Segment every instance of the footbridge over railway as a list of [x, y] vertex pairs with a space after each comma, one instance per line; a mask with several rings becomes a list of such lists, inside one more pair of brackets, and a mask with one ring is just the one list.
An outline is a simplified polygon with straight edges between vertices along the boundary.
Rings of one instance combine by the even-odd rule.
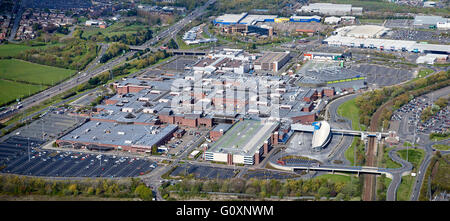
[[384, 168], [371, 167], [363, 166], [343, 166], [325, 165], [311, 164], [307, 165], [295, 164], [282, 164], [275, 162], [269, 161], [269, 165], [277, 169], [284, 170], [295, 171], [299, 170], [314, 171], [325, 171], [334, 173], [337, 172], [353, 173], [358, 174], [371, 174], [380, 175], [385, 174], [387, 177], [392, 179], [392, 173], [388, 170]]
[[132, 50], [139, 51], [146, 50], [147, 48], [151, 51], [165, 50], [174, 54], [175, 55], [193, 56], [206, 55], [207, 53], [207, 51], [199, 50], [191, 50], [173, 49], [166, 49], [150, 47], [140, 46], [130, 46], [128, 47]]
[[[345, 129], [331, 128], [330, 131], [332, 134], [343, 135], [361, 136], [361, 139], [364, 140], [369, 137], [375, 137], [379, 140], [390, 135], [391, 132], [388, 133], [384, 132], [371, 132], [367, 131], [349, 130]], [[315, 129], [314, 125], [296, 124], [292, 124], [291, 127], [292, 131], [309, 132], [314, 133]]]

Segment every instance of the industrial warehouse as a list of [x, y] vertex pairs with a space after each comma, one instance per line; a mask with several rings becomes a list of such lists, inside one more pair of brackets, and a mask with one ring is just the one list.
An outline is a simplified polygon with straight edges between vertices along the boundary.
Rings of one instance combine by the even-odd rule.
[[371, 26], [348, 26], [336, 29], [333, 35], [323, 40], [324, 43], [333, 46], [342, 46], [366, 48], [370, 48], [382, 50], [403, 51], [408, 51], [418, 53], [427, 53], [450, 54], [450, 45], [429, 44], [406, 40], [396, 40], [377, 38], [382, 36], [388, 30], [383, 27], [369, 25]]
[[311, 13], [316, 13], [330, 15], [360, 15], [364, 12], [362, 7], [354, 7], [350, 4], [344, 4], [322, 3], [311, 3], [313, 4], [306, 5], [297, 10], [298, 12]]

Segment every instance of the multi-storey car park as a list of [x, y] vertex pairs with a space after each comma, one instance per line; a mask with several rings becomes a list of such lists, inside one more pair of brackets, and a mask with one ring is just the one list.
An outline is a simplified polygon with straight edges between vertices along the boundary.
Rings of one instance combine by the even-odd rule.
[[272, 145], [278, 143], [278, 136], [273, 132], [278, 129], [279, 123], [277, 122], [265, 122], [254, 120], [243, 120], [238, 122], [237, 122], [215, 143], [205, 153], [205, 159], [211, 161], [224, 162], [228, 164], [244, 164], [248, 165], [259, 164], [263, 155], [266, 155], [271, 149]]

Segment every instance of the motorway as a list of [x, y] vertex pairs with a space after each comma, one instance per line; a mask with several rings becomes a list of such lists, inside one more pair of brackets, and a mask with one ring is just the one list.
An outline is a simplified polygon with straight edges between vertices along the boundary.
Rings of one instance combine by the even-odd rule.
[[[23, 107], [15, 114], [18, 114], [52, 97], [62, 93], [75, 87], [80, 84], [87, 82], [91, 78], [105, 71], [111, 70], [112, 68], [121, 63], [126, 61], [129, 58], [133, 56], [136, 52], [134, 51], [129, 52], [121, 56], [116, 58], [100, 67], [95, 68], [98, 61], [101, 57], [105, 51], [105, 45], [102, 45], [101, 53], [97, 57], [93, 63], [94, 65], [87, 68], [87, 70], [57, 85], [40, 92], [25, 99], [21, 101]], [[161, 39], [167, 40], [168, 35], [173, 35], [179, 32], [185, 25], [189, 23], [194, 19], [200, 16], [205, 13], [205, 9], [211, 4], [212, 4], [217, 0], [210, 0], [201, 7], [197, 8], [187, 16], [179, 21], [175, 24], [167, 29], [161, 32], [156, 36], [142, 45], [142, 47], [146, 48], [157, 43]], [[10, 128], [14, 125], [10, 125], [9, 128]]]
[[141, 45], [141, 49], [142, 47], [144, 49], [154, 45], [162, 39], [163, 39], [163, 43], [166, 42], [175, 36], [182, 28], [188, 24], [193, 20], [204, 14], [206, 12], [206, 8], [211, 4], [215, 3], [216, 0], [210, 0], [207, 2], [202, 6], [197, 8], [193, 11], [187, 16], [182, 19], [175, 24], [168, 28], [160, 32], [157, 37], [154, 38]]

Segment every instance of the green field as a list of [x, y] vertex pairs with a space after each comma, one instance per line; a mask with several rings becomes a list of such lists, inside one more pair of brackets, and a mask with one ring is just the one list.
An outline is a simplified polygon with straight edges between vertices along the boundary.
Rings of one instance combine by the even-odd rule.
[[365, 127], [362, 125], [360, 125], [359, 109], [356, 105], [355, 103], [355, 99], [350, 99], [352, 100], [347, 101], [339, 106], [337, 110], [337, 113], [341, 116], [346, 118], [352, 121], [352, 129], [355, 130], [365, 130]]
[[430, 136], [430, 140], [435, 141], [439, 141], [443, 140], [448, 139], [450, 138], [450, 134], [448, 134], [448, 135], [440, 137], [441, 136], [436, 136], [432, 138]]
[[424, 68], [424, 69], [419, 70], [417, 77], [418, 78], [422, 78], [434, 72], [433, 70], [428, 68]]
[[0, 45], [0, 57], [4, 57], [9, 56], [13, 57], [24, 51], [31, 49], [35, 49], [47, 47], [49, 46], [62, 45], [61, 43], [45, 45], [36, 46], [32, 46], [20, 44], [13, 44], [9, 43], [11, 44], [4, 44]]
[[340, 182], [347, 183], [351, 182], [351, 178], [352, 176], [356, 177], [353, 175], [349, 175], [331, 174], [326, 174], [315, 177], [314, 179], [324, 179], [331, 180], [333, 182]]
[[397, 201], [409, 201], [412, 189], [412, 186], [415, 178], [409, 175], [402, 177], [402, 178], [400, 186], [398, 187], [397, 196]]
[[437, 144], [433, 145], [433, 147], [439, 150], [448, 150], [450, 149], [450, 145], [440, 144]]
[[[413, 171], [416, 171], [423, 159], [425, 154], [425, 151], [420, 149], [409, 149], [408, 151], [406, 150], [401, 150], [397, 152], [402, 159], [406, 160], [407, 155], [408, 156], [408, 160], [414, 166]], [[410, 199], [410, 195], [412, 190], [413, 183], [415, 179], [416, 178], [409, 175], [402, 177], [401, 183], [397, 192], [397, 200], [402, 201], [407, 201]]]
[[141, 24], [134, 24], [127, 26], [125, 23], [121, 22], [117, 22], [108, 27], [104, 29], [96, 27], [87, 27], [83, 29], [83, 33], [82, 37], [87, 38], [93, 35], [95, 35], [99, 32], [106, 36], [110, 37], [114, 35], [118, 35], [119, 36], [123, 34], [133, 34], [139, 31], [149, 29], [149, 26]]
[[383, 163], [382, 161], [383, 167], [388, 168], [400, 168], [401, 166], [401, 164], [397, 163], [390, 158], [388, 153], [389, 153], [390, 149], [391, 150], [396, 147], [389, 147], [391, 148], [386, 148], [384, 149], [383, 158]]
[[[10, 81], [0, 79], [0, 88], [3, 90], [0, 90], [0, 106], [5, 104], [18, 98], [21, 98], [37, 92], [41, 90], [41, 86], [37, 85], [33, 85], [21, 83]], [[47, 87], [43, 86], [42, 88], [43, 90]]]
[[18, 81], [23, 83], [51, 85], [56, 83], [69, 77], [77, 71], [72, 70], [54, 67], [37, 64], [32, 63], [15, 59], [4, 59], [0, 61], [0, 78], [5, 80]]
[[409, 149], [408, 151], [406, 150], [402, 150], [398, 151], [399, 156], [403, 159], [406, 160], [408, 154], [408, 161], [412, 163], [415, 169], [417, 169], [420, 165], [421, 161], [422, 161], [425, 154], [425, 151], [420, 149]]
[[382, 24], [384, 21], [384, 19], [360, 19], [358, 20], [362, 23], [369, 23]]
[[[352, 121], [352, 129], [355, 130], [365, 130], [365, 126], [359, 124], [360, 119], [359, 114], [359, 109], [356, 105], [355, 103], [355, 99], [350, 99], [352, 100], [347, 101], [339, 106], [337, 110], [337, 113], [341, 116], [346, 118]], [[354, 163], [354, 149], [356, 146], [356, 139], [361, 139], [357, 137], [355, 137], [353, 141], [351, 146], [344, 152], [346, 159], [350, 161], [353, 166]]]

